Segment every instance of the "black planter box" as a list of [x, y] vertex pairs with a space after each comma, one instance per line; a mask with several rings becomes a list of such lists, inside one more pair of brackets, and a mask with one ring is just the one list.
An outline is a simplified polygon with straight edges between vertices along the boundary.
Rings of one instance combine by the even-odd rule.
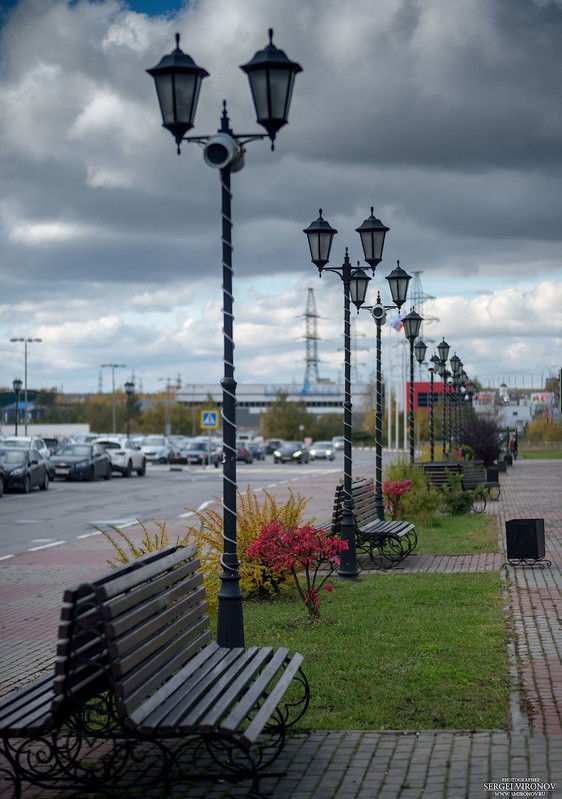
[[544, 558], [545, 554], [545, 542], [544, 519], [513, 519], [506, 522], [506, 531], [507, 555], [509, 560], [521, 560], [525, 559], [540, 560]]
[[504, 460], [507, 465], [512, 466], [513, 464], [513, 457], [511, 454], [507, 454], [504, 456]]
[[486, 470], [486, 478], [487, 482], [492, 483], [497, 483], [499, 480], [499, 469], [496, 467], [488, 467]]
[[507, 471], [507, 464], [504, 460], [500, 460], [497, 464], [497, 469], [499, 473], [506, 473]]

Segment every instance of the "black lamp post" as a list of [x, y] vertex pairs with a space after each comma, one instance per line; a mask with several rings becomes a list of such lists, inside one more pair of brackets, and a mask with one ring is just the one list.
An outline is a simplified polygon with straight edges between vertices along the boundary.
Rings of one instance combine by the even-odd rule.
[[[426, 352], [427, 350], [427, 346], [420, 337], [418, 338], [414, 345], [414, 351], [415, 357], [417, 361], [420, 366], [420, 380], [421, 378], [421, 367], [424, 361]], [[419, 427], [418, 429], [418, 443], [419, 441]]]
[[204, 145], [204, 160], [210, 166], [220, 170], [221, 194], [224, 362], [222, 411], [223, 429], [223, 501], [224, 520], [221, 586], [218, 597], [217, 641], [220, 646], [233, 647], [244, 646], [244, 629], [237, 542], [236, 425], [236, 382], [234, 378], [233, 300], [232, 276], [231, 174], [244, 166], [244, 144], [270, 137], [272, 150], [277, 132], [287, 123], [295, 76], [303, 69], [272, 43], [273, 32], [270, 28], [268, 45], [241, 68], [248, 76], [258, 123], [265, 128], [267, 134], [236, 134], [232, 131], [224, 102], [220, 130], [214, 135], [184, 137], [193, 126], [201, 83], [208, 73], [179, 48], [179, 34], [176, 34], [176, 49], [162, 59], [156, 67], [147, 71], [154, 78], [164, 126], [174, 135], [179, 155], [182, 139]]
[[22, 385], [21, 379], [17, 378], [13, 380], [13, 388], [15, 395], [16, 399], [15, 416], [15, 436], [19, 435], [18, 434], [18, 427], [19, 405], [19, 395], [21, 391]]
[[124, 387], [126, 394], [126, 432], [128, 438], [130, 434], [131, 404], [134, 393], [135, 385], [133, 381], [130, 380], [125, 382]]
[[460, 377], [463, 365], [461, 360], [456, 353], [450, 359], [450, 363], [452, 374], [452, 394], [451, 398], [452, 407], [451, 411], [452, 417], [452, 421], [450, 433], [452, 443], [459, 445], [459, 416], [460, 404], [459, 400], [460, 394]]
[[438, 356], [435, 354], [431, 357], [428, 369], [430, 376], [430, 427], [429, 431], [430, 439], [430, 461], [434, 463], [434, 456], [435, 452], [434, 441], [434, 374], [439, 365], [440, 361]]
[[382, 422], [383, 412], [382, 389], [381, 348], [381, 330], [386, 321], [386, 311], [393, 309], [400, 310], [406, 299], [408, 286], [411, 277], [401, 268], [398, 261], [396, 268], [386, 277], [389, 284], [394, 305], [382, 305], [379, 292], [376, 305], [368, 307], [376, 324], [376, 401], [375, 424], [375, 505], [378, 519], [384, 520], [384, 506], [382, 484]]
[[449, 355], [450, 347], [443, 337], [441, 344], [437, 346], [439, 361], [438, 371], [443, 380], [443, 394], [442, 417], [442, 451], [443, 459], [447, 457], [447, 398], [447, 382], [448, 373], [446, 367], [446, 363]]
[[409, 342], [410, 348], [410, 372], [409, 395], [409, 412], [408, 421], [409, 443], [409, 456], [410, 464], [414, 465], [415, 453], [414, 424], [414, 341], [418, 337], [423, 319], [413, 308], [409, 314], [402, 319], [404, 327], [405, 335]]
[[[356, 579], [359, 573], [356, 555], [355, 526], [352, 493], [352, 419], [351, 382], [350, 299], [358, 309], [363, 305], [370, 277], [360, 268], [352, 266], [346, 247], [343, 264], [339, 267], [328, 267], [333, 237], [337, 232], [323, 217], [320, 208], [319, 217], [304, 230], [308, 240], [312, 262], [317, 266], [320, 277], [324, 270], [338, 274], [342, 280], [344, 297], [344, 492], [344, 498], [342, 511], [341, 536], [348, 544], [348, 549], [342, 553], [338, 574], [341, 579]], [[371, 214], [356, 231], [360, 234], [365, 258], [373, 273], [377, 265], [381, 261], [385, 236], [389, 229], [373, 215], [373, 207]]]

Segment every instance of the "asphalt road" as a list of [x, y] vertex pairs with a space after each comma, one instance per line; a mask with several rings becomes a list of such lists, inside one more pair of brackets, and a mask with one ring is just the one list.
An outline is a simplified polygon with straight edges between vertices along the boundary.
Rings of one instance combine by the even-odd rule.
[[[137, 521], [168, 520], [190, 515], [189, 509], [203, 507], [222, 493], [222, 469], [192, 466], [174, 467], [148, 464], [146, 476], [125, 478], [115, 474], [110, 481], [78, 482], [54, 481], [47, 492], [35, 490], [28, 494], [5, 494], [0, 500], [0, 559], [5, 559], [29, 551], [59, 546], [65, 543], [96, 534], [96, 528], [112, 525], [123, 529]], [[273, 464], [271, 457], [251, 464], [237, 463], [237, 482], [241, 492], [249, 485], [254, 489], [272, 486], [282, 481], [327, 470], [342, 473], [343, 457], [341, 452], [334, 462], [317, 461], [307, 464]], [[373, 458], [373, 454], [360, 451], [354, 455], [354, 466], [361, 470], [361, 464]]]

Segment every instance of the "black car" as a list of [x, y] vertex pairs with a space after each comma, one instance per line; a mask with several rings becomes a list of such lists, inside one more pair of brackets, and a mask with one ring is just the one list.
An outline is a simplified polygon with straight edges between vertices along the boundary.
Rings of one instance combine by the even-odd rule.
[[0, 497], [2, 496], [4, 492], [5, 476], [5, 471], [3, 466], [1, 462], [0, 463]]
[[304, 463], [308, 463], [309, 459], [309, 452], [305, 445], [302, 442], [290, 441], [283, 444], [273, 452], [274, 463], [293, 462]]
[[51, 457], [51, 461], [54, 467], [56, 476], [70, 480], [93, 480], [97, 477], [101, 477], [107, 480], [111, 479], [112, 467], [110, 457], [104, 448], [98, 444], [78, 443], [69, 443], [60, 448], [56, 454]]
[[6, 491], [12, 490], [28, 493], [35, 487], [46, 491], [49, 487], [49, 476], [46, 462], [37, 451], [33, 449], [6, 448], [0, 450], [0, 462], [4, 473], [3, 486]]

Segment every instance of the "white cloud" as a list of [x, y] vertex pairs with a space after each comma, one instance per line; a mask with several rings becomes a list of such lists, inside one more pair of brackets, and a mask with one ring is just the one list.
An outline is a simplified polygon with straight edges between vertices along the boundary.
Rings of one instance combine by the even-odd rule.
[[[322, 377], [342, 377], [342, 283], [332, 274], [318, 280], [302, 231], [323, 207], [326, 217], [338, 230], [331, 264], [339, 265], [347, 245], [353, 261], [361, 257], [356, 229], [371, 208], [391, 228], [373, 286], [389, 299], [384, 279], [398, 258], [405, 269], [423, 273], [424, 287], [437, 298], [426, 309], [440, 319], [425, 328], [429, 338], [447, 337], [476, 374], [496, 376], [500, 370], [521, 371], [560, 362], [562, 275], [559, 210], [562, 205], [562, 108], [559, 102], [561, 4], [520, 0], [379, 0], [374, 14], [372, 0], [239, 0], [212, 0], [187, 6], [173, 18], [136, 13], [131, 1], [21, 0], [0, 29], [0, 101], [4, 110], [0, 136], [0, 229], [4, 246], [0, 265], [3, 383], [10, 383], [20, 355], [8, 339], [22, 331], [45, 339], [34, 357], [34, 375], [46, 385], [95, 388], [99, 363], [121, 359], [152, 387], [163, 371], [203, 380], [220, 379], [222, 351], [220, 205], [219, 175], [204, 164], [199, 147], [187, 143], [178, 159], [172, 137], [161, 128], [152, 79], [144, 72], [174, 47], [174, 31], [180, 31], [182, 48], [211, 73], [204, 83], [194, 135], [216, 130], [225, 97], [234, 131], [256, 130], [246, 76], [237, 68], [267, 43], [267, 28], [274, 27], [274, 42], [304, 67], [296, 82], [289, 124], [280, 132], [274, 154], [265, 142], [249, 144], [244, 171], [232, 176], [236, 361], [238, 379], [300, 380], [304, 373], [304, 311], [308, 285], [315, 286]], [[356, 324], [362, 377], [372, 371], [374, 328], [366, 313]]]

